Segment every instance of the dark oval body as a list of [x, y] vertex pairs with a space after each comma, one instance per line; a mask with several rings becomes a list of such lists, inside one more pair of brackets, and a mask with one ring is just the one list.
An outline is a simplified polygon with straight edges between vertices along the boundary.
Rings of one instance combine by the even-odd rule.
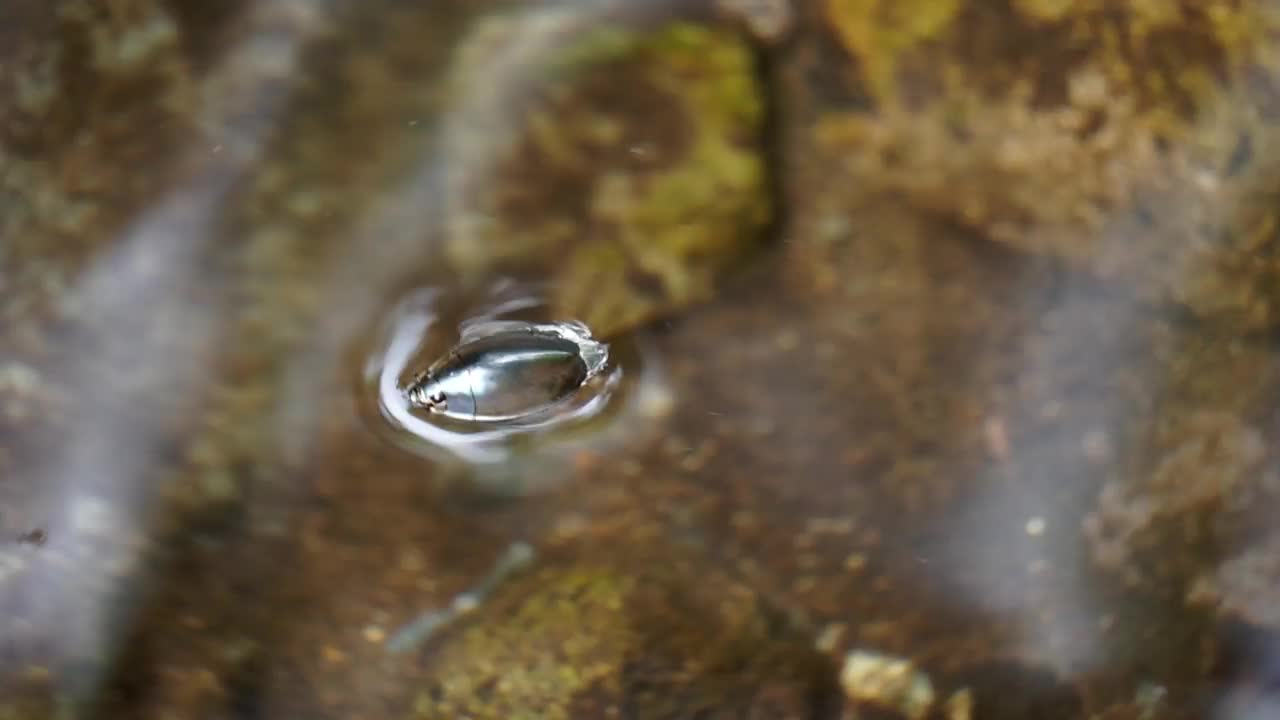
[[432, 367], [410, 390], [411, 399], [435, 413], [460, 420], [492, 422], [512, 420], [535, 414], [568, 397], [586, 381], [588, 369], [576, 343], [568, 339], [528, 332], [513, 331], [481, 338], [461, 345]]

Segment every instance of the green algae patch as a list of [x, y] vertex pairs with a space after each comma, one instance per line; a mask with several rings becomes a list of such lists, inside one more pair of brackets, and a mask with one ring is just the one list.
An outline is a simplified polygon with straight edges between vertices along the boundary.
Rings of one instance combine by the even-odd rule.
[[535, 719], [557, 720], [570, 717], [567, 709], [576, 694], [617, 674], [625, 651], [631, 641], [631, 631], [620, 609], [634, 582], [602, 569], [572, 568], [565, 571], [544, 571], [515, 586], [516, 593], [505, 593], [493, 607], [483, 610], [435, 662], [440, 671], [432, 685], [417, 696], [414, 718]]
[[829, 662], [814, 651], [811, 638], [787, 625], [758, 595], [723, 573], [664, 545], [661, 553], [628, 560], [612, 557], [549, 567], [509, 584], [464, 620], [455, 634], [445, 634], [431, 656], [412, 716], [416, 720], [467, 717], [477, 720], [522, 718], [633, 717], [685, 717], [703, 710], [738, 718], [764, 708], [768, 717], [808, 717], [817, 691], [835, 676]]
[[[541, 11], [531, 23], [499, 18], [480, 28], [459, 55], [461, 106], [449, 143], [446, 191], [446, 253], [451, 266], [468, 279], [504, 272], [547, 279], [554, 313], [586, 321], [598, 335], [609, 336], [713, 296], [719, 277], [758, 245], [773, 213], [763, 152], [764, 103], [753, 52], [744, 39], [729, 30], [677, 19], [646, 27], [597, 24], [558, 11]], [[496, 54], [497, 47], [516, 47], [520, 60]]]

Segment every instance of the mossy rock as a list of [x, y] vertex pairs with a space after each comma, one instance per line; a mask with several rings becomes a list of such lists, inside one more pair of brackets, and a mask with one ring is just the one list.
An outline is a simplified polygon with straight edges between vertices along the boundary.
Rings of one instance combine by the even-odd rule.
[[1174, 305], [1235, 331], [1265, 330], [1280, 325], [1280, 224], [1280, 62], [1271, 39], [1280, 28], [1280, 12], [1267, 2], [1062, 2], [1058, 0], [908, 0], [823, 0], [806, 19], [780, 88], [790, 115], [800, 119], [787, 150], [792, 217], [806, 217], [810, 205], [859, 207], [885, 197], [1024, 252], [1046, 256], [1120, 286], [1144, 300]]
[[835, 692], [833, 665], [813, 649], [810, 639], [795, 631], [752, 592], [719, 573], [676, 561], [667, 566], [632, 568], [586, 562], [548, 566], [506, 586], [431, 651], [424, 688], [418, 693], [412, 717], [422, 720], [468, 717], [478, 720], [565, 719], [577, 717], [682, 717], [735, 718], [766, 710], [760, 717], [812, 717], [811, 703], [824, 691]]
[[632, 25], [575, 11], [545, 10], [486, 20], [460, 49], [457, 66], [455, 114], [446, 122], [446, 254], [450, 264], [463, 278], [483, 278], [502, 271], [547, 280], [554, 315], [587, 322], [598, 335], [608, 336], [711, 297], [723, 273], [759, 244], [773, 214], [763, 150], [764, 102], [752, 46], [732, 30], [678, 18]]

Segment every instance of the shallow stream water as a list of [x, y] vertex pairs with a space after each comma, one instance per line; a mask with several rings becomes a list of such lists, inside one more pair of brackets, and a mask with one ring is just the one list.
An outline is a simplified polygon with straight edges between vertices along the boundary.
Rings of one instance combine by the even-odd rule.
[[[1279, 718], [1280, 539], [1275, 526], [1280, 351], [1264, 311], [1270, 298], [1274, 213], [1262, 212], [1254, 234], [1219, 232], [1279, 189], [1269, 135], [1214, 156], [1218, 149], [1163, 136], [1150, 157], [1171, 157], [1168, 174], [1106, 151], [1141, 144], [1121, 89], [1075, 77], [1070, 103], [1040, 154], [1031, 116], [949, 105], [945, 140], [893, 145], [893, 131], [822, 122], [827, 115], [864, 113], [885, 77], [915, 88], [885, 127], [912, 129], [955, 75], [908, 61], [891, 74], [881, 60], [940, 28], [925, 21], [953, 5], [991, 57], [1040, 58], [1046, 66], [1077, 56], [1023, 40], [1022, 9], [916, 2], [905, 35], [864, 36], [842, 25], [839, 2], [792, 8], [787, 3], [521, 5], [503, 26], [483, 25], [498, 4], [301, 1], [12, 2], [0, 10], [0, 718]], [[582, 321], [610, 348], [610, 369], [542, 425], [437, 425], [405, 403], [403, 384], [461, 340], [468, 320]], [[1111, 188], [1144, 171], [1155, 188], [1183, 179], [1212, 199], [1185, 254], [1178, 234], [1147, 255], [1138, 229], [1181, 217], [1176, 194], [1130, 193], [1151, 205], [1134, 221], [1127, 206], [1089, 195], [1084, 211], [1045, 188], [1069, 174], [1061, 159], [1096, 141], [1107, 160], [1090, 187]], [[548, 90], [525, 79], [535, 60], [568, 47]], [[1132, 37], [1160, 39], [1209, 21], [1193, 12]], [[1235, 129], [1226, 101], [1200, 110], [1194, 126]], [[620, 33], [574, 42], [594, 27], [647, 27], [654, 46]], [[673, 16], [696, 27], [729, 27], [727, 47], [684, 26], [658, 33]], [[1087, 111], [1110, 87], [1120, 131]], [[1214, 255], [1251, 236], [1243, 261]], [[823, 142], [874, 148], [875, 162]], [[510, 111], [507, 94], [549, 112]], [[983, 91], [1022, 84], [992, 74]], [[865, 88], [848, 89], [850, 74], [866, 73]]]

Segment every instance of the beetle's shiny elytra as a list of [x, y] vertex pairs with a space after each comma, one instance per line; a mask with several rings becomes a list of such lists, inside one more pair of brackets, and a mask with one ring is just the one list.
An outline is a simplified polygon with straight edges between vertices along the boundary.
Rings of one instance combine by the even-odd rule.
[[602, 346], [589, 338], [558, 330], [556, 326], [529, 325], [500, 330], [469, 339], [464, 335], [463, 342], [434, 364], [411, 384], [406, 393], [412, 403], [444, 417], [473, 422], [497, 422], [517, 420], [548, 409], [571, 395], [598, 370], [584, 353], [584, 342], [592, 345], [586, 349], [598, 355]]

